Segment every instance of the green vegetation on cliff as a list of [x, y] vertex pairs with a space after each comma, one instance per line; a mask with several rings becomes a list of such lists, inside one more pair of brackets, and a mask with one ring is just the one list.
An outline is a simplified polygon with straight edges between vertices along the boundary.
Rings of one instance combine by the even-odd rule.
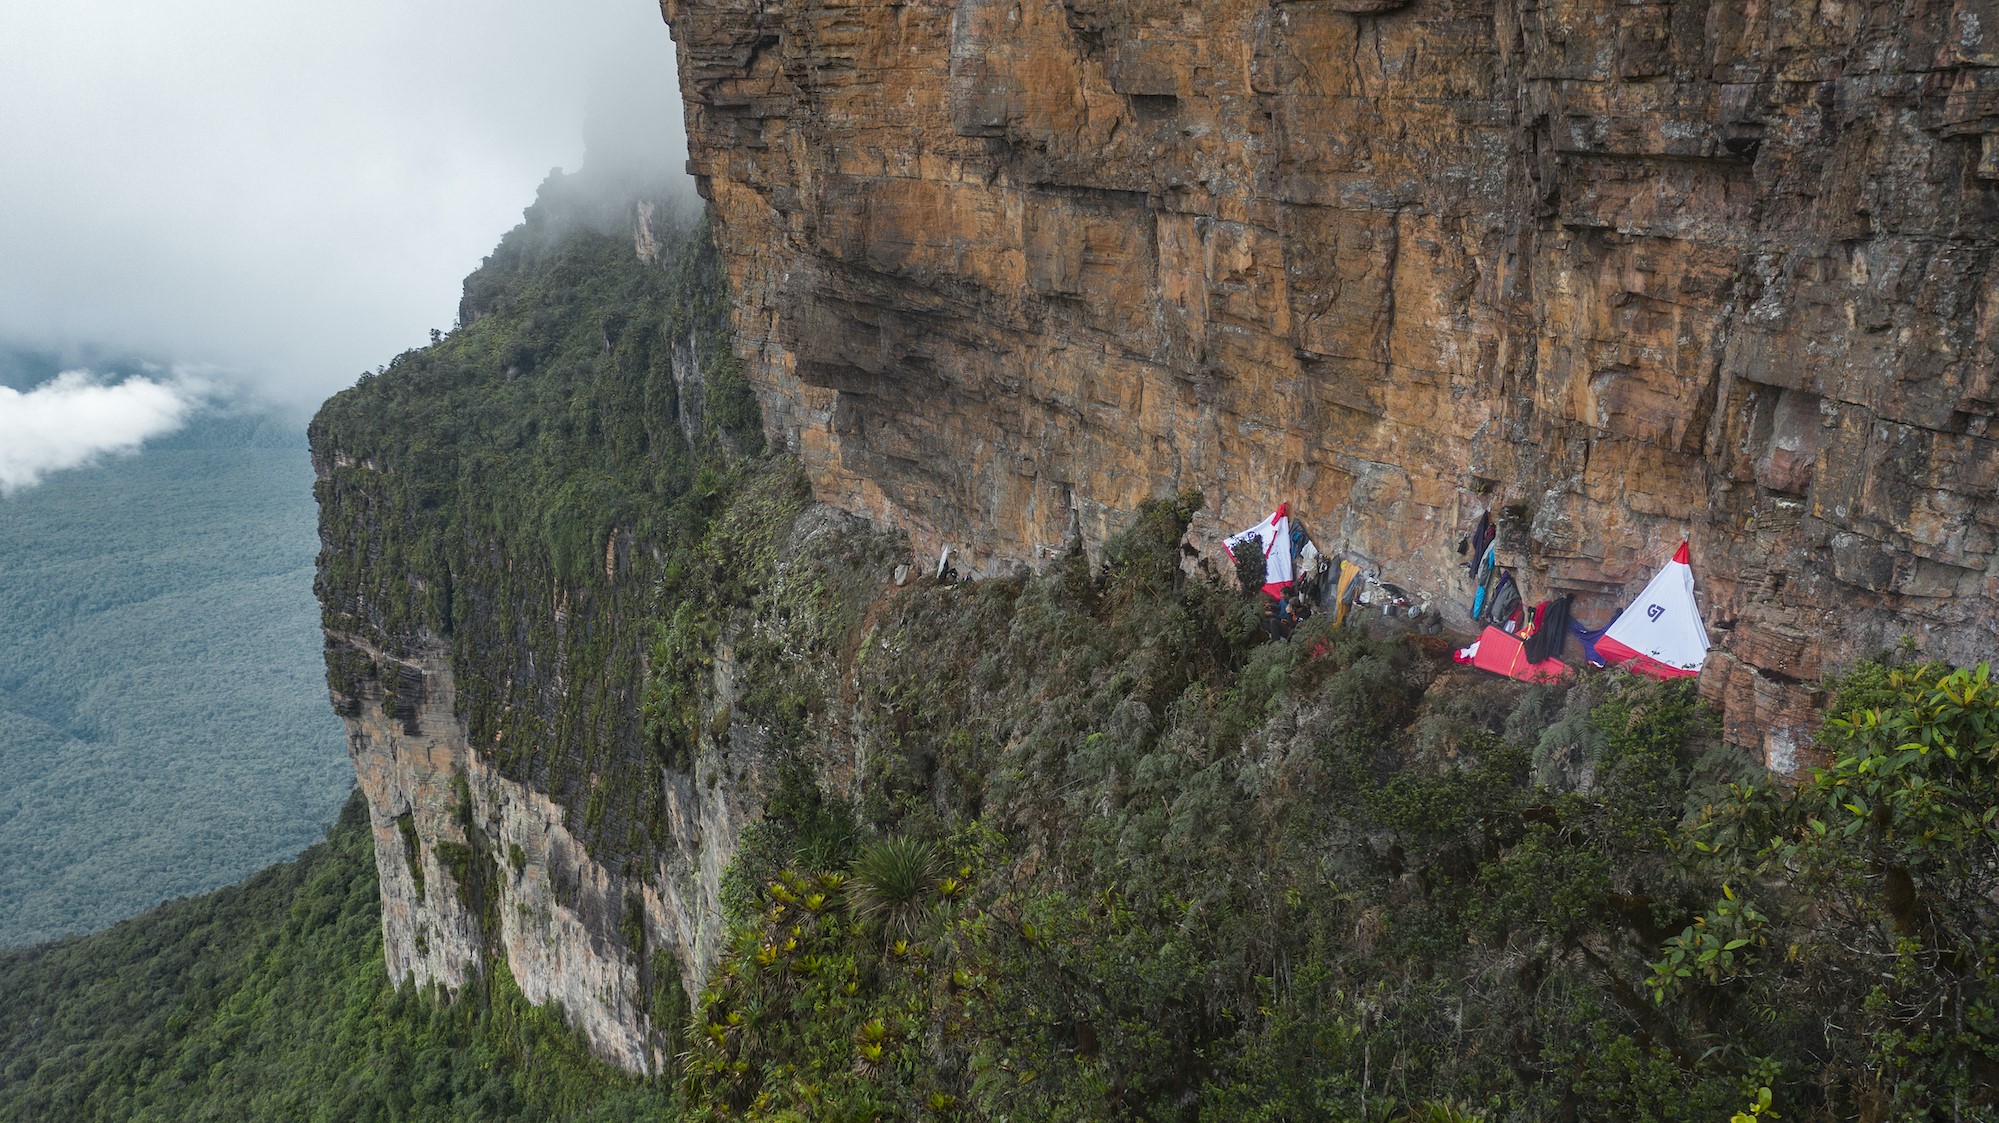
[[[410, 657], [431, 643], [447, 645], [459, 678], [458, 702], [476, 743], [491, 746], [501, 770], [579, 812], [570, 826], [614, 869], [658, 844], [658, 785], [642, 782], [640, 690], [660, 584], [707, 582], [691, 557], [747, 469], [733, 462], [761, 450], [760, 417], [727, 340], [728, 295], [705, 223], [676, 220], [662, 207], [649, 211], [656, 261], [635, 254], [632, 203], [606, 204], [588, 176], [557, 177], [465, 287], [461, 327], [428, 348], [407, 353], [325, 405], [311, 427], [324, 539], [319, 585], [329, 637], [347, 637], [395, 657]], [[377, 680], [403, 717], [398, 679], [357, 648], [329, 639], [329, 682], [344, 697]]]
[[[1786, 1119], [1990, 1119], [1999, 1042], [1991, 871], [1999, 866], [1999, 697], [1980, 671], [1870, 664], [1841, 685], [1826, 739], [1838, 760], [1812, 782], [1786, 789], [1719, 744], [1689, 686], [1598, 675], [1562, 692], [1461, 672], [1409, 645], [1315, 625], [1288, 644], [1258, 645], [1240, 598], [1179, 574], [1177, 553], [1190, 503], [1154, 505], [1093, 575], [1077, 556], [1030, 580], [911, 588], [894, 597], [857, 658], [854, 729], [869, 762], [854, 803], [835, 805], [808, 790], [754, 831], [739, 860], [731, 950], [699, 1002], [683, 1079], [691, 1118], [1396, 1119], [1444, 1100], [1489, 1119], [1719, 1120], [1767, 1101]], [[914, 912], [886, 925], [877, 906], [889, 846], [927, 846], [940, 862]]]
[[796, 768], [737, 867], [729, 952], [691, 1012], [678, 1079], [639, 1083], [588, 1059], [556, 1012], [526, 1005], [502, 968], [458, 998], [394, 987], [384, 975], [371, 839], [358, 798], [323, 845], [238, 887], [170, 906], [96, 935], [0, 957], [0, 1119], [432, 1120], [515, 1119], [1726, 1119], [1764, 1094], [1784, 1119], [1990, 1119], [1993, 1025], [1994, 693], [1983, 670], [1877, 663], [1846, 679], [1825, 738], [1835, 763], [1795, 791], [1772, 787], [1712, 743], [1700, 708], [1682, 687], [1602, 677], [1564, 693], [1440, 671], [1417, 647], [1316, 628], [1289, 645], [1251, 645], [1235, 598], [1170, 576], [1172, 513], [1156, 512], [1097, 579], [1074, 558], [1043, 578], [902, 592], [857, 657], [874, 760], [856, 805], [830, 801]]

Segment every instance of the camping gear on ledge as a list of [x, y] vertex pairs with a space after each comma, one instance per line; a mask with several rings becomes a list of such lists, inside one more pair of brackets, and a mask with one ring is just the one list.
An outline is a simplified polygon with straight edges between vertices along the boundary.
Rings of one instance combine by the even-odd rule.
[[1595, 652], [1607, 665], [1628, 665], [1629, 669], [1661, 679], [1698, 675], [1710, 646], [1695, 598], [1688, 546], [1684, 539], [1674, 556], [1594, 643]]
[[1559, 660], [1551, 658], [1538, 662], [1531, 661], [1525, 656], [1525, 642], [1495, 627], [1488, 626], [1477, 641], [1453, 654], [1454, 661], [1530, 683], [1553, 683], [1562, 681], [1569, 673], [1569, 668]]
[[1421, 611], [1416, 597], [1403, 587], [1380, 580], [1378, 569], [1371, 569], [1365, 573], [1365, 588], [1355, 597], [1355, 603], [1379, 607], [1385, 616], [1404, 616], [1413, 617]]
[[1571, 618], [1569, 622], [1569, 630], [1582, 646], [1587, 663], [1592, 667], [1603, 668], [1608, 665], [1597, 650], [1596, 644], [1608, 629], [1608, 625], [1594, 630], [1587, 628], [1579, 621]]
[[1486, 602], [1493, 594], [1499, 573], [1496, 561], [1496, 544], [1489, 541], [1470, 566], [1473, 575], [1474, 593], [1471, 615], [1475, 621], [1484, 617]]
[[1531, 662], [1537, 663], [1560, 656], [1567, 641], [1573, 594], [1566, 594], [1536, 606], [1532, 633], [1525, 638], [1526, 658]]
[[1474, 617], [1500, 626], [1510, 632], [1517, 629], [1523, 604], [1517, 584], [1508, 570], [1494, 569], [1498, 576], [1492, 586], [1493, 592], [1485, 603], [1483, 617]]
[[1362, 568], [1354, 562], [1343, 558], [1340, 563], [1336, 597], [1335, 618], [1335, 626], [1343, 626], [1351, 606], [1356, 602], [1362, 586], [1361, 579], [1363, 572]]
[[1233, 562], [1239, 549], [1254, 548], [1261, 552], [1265, 560], [1265, 580], [1262, 591], [1273, 597], [1279, 597], [1293, 583], [1294, 573], [1288, 502], [1283, 504], [1266, 520], [1224, 541], [1224, 548]]

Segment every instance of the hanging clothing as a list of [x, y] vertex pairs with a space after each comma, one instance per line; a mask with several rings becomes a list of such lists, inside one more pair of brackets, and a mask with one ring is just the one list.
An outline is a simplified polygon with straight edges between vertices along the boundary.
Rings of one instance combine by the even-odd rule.
[[1466, 567], [1475, 584], [1479, 581], [1481, 567], [1485, 562], [1486, 556], [1495, 536], [1495, 530], [1489, 511], [1480, 513], [1470, 538], [1469, 551]]
[[1489, 616], [1493, 599], [1498, 590], [1501, 578], [1505, 572], [1498, 566], [1496, 543], [1488, 546], [1484, 561], [1480, 572], [1481, 586], [1484, 592], [1484, 602]]
[[1600, 668], [1607, 666], [1607, 660], [1597, 651], [1596, 643], [1608, 630], [1608, 626], [1592, 630], [1585, 627], [1581, 622], [1571, 618], [1569, 625], [1570, 633], [1576, 638], [1583, 648], [1585, 659], [1590, 666]]
[[1300, 600], [1309, 601], [1317, 599], [1321, 592], [1320, 580], [1322, 573], [1322, 557], [1314, 543], [1307, 539], [1294, 560], [1294, 591]]
[[1493, 593], [1498, 571], [1496, 563], [1496, 544], [1489, 543], [1480, 554], [1476, 555], [1473, 570], [1475, 591], [1471, 615], [1474, 620], [1482, 619], [1484, 610]]
[[1349, 560], [1342, 558], [1340, 565], [1334, 621], [1336, 626], [1343, 626], [1350, 607], [1354, 602], [1361, 588], [1362, 568]]
[[1543, 603], [1532, 635], [1526, 642], [1525, 655], [1529, 662], [1538, 663], [1560, 656], [1568, 634], [1573, 597], [1571, 593]]
[[1548, 602], [1545, 600], [1525, 610], [1523, 625], [1514, 633], [1523, 641], [1534, 635], [1537, 628], [1547, 608]]
[[1511, 620], [1516, 622], [1523, 603], [1517, 586], [1508, 570], [1499, 570], [1493, 593], [1489, 599], [1486, 619], [1498, 625]]

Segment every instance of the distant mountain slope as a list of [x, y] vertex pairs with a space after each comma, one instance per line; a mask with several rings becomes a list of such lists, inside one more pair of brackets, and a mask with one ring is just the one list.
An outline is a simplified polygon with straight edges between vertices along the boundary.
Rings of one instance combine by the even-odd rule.
[[[311, 480], [300, 423], [260, 414], [204, 419], [135, 455], [53, 475], [40, 485], [0, 500], [0, 856], [0, 945], [15, 945], [104, 926], [168, 898], [212, 889], [297, 852], [317, 838], [353, 782], [336, 721], [326, 714], [311, 587], [314, 538]], [[32, 365], [18, 360], [8, 367], [12, 382], [29, 381]]]

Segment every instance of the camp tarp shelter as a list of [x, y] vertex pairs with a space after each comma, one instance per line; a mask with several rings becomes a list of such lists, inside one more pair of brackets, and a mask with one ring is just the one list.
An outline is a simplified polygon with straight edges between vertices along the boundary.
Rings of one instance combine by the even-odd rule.
[[1336, 591], [1335, 626], [1343, 626], [1355, 597], [1359, 591], [1358, 586], [1363, 571], [1360, 566], [1349, 560], [1341, 559]]
[[1526, 657], [1522, 640], [1496, 627], [1488, 626], [1476, 642], [1454, 653], [1454, 661], [1530, 683], [1554, 683], [1564, 680], [1570, 672], [1568, 666], [1558, 659], [1550, 658], [1537, 663], [1531, 662]]
[[1661, 679], [1698, 675], [1710, 646], [1695, 597], [1688, 545], [1684, 540], [1670, 561], [1651, 579], [1647, 586], [1595, 642], [1595, 652], [1610, 666], [1626, 665], [1629, 669]]
[[1293, 583], [1294, 575], [1288, 507], [1288, 503], [1280, 506], [1268, 519], [1224, 541], [1224, 547], [1233, 561], [1240, 549], [1251, 548], [1259, 550], [1265, 559], [1265, 580], [1262, 591], [1273, 597], [1279, 597]]

